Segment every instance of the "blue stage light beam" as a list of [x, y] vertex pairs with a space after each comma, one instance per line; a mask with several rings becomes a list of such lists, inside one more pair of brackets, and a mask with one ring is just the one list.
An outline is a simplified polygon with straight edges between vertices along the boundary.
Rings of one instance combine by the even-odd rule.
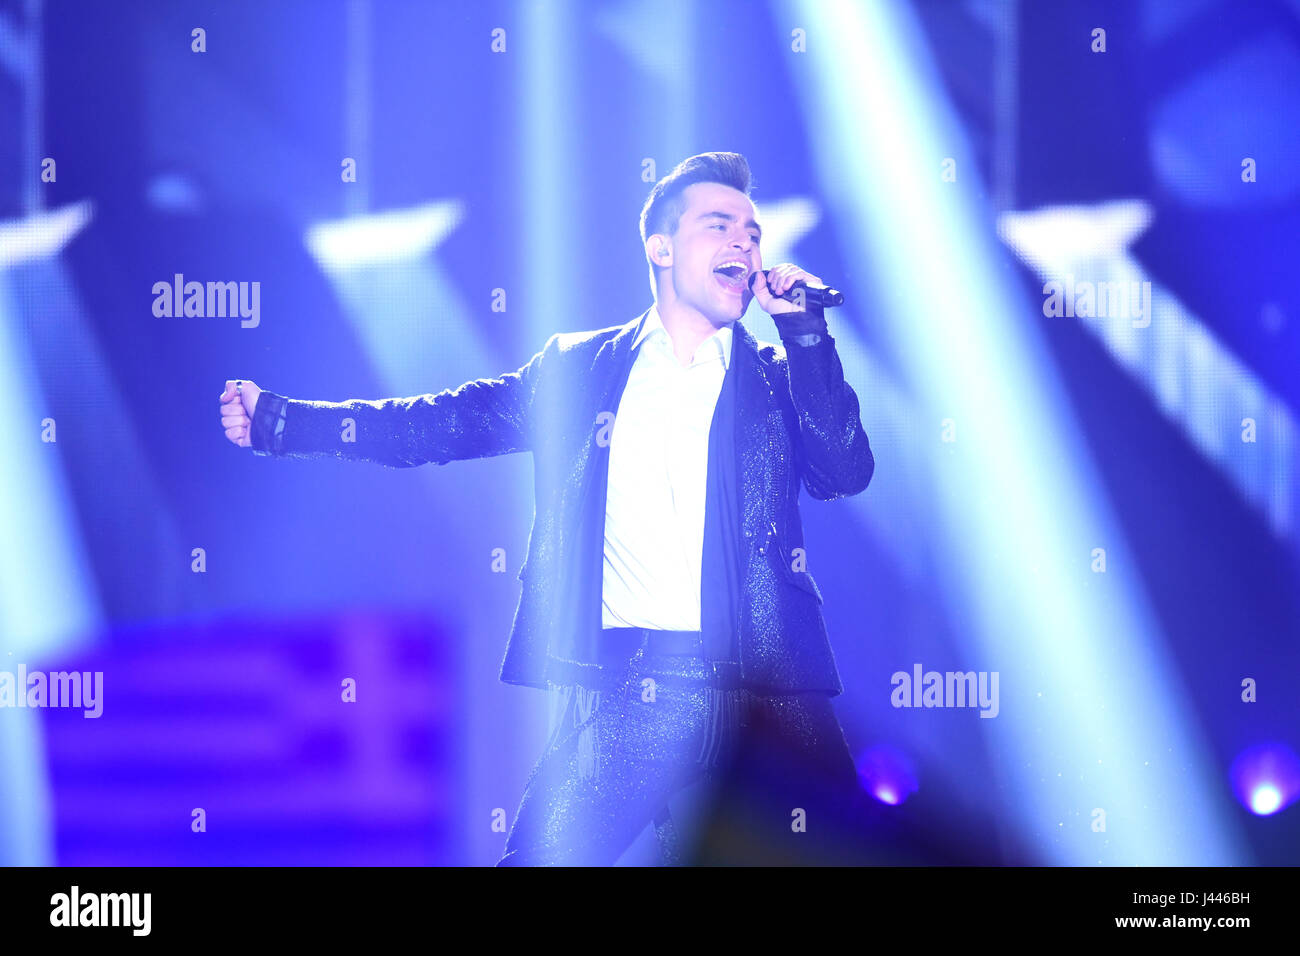
[[[487, 312], [486, 303], [476, 310], [466, 296], [463, 277], [452, 274], [438, 258], [438, 247], [458, 229], [468, 212], [464, 201], [447, 199], [410, 208], [317, 223], [308, 230], [304, 241], [333, 287], [365, 355], [389, 396], [435, 392], [512, 369], [532, 355], [525, 346], [513, 359], [505, 360], [488, 344], [478, 316]], [[538, 704], [496, 683], [502, 632], [494, 629], [489, 616], [477, 614], [465, 618], [460, 680], [467, 689], [457, 731], [462, 737], [461, 753], [468, 764], [463, 794], [458, 797], [465, 805], [500, 804], [503, 740], [519, 748], [519, 762], [536, 755], [506, 730]], [[492, 503], [491, 517], [478, 509], [456, 506], [447, 496], [449, 474], [430, 466], [419, 470], [437, 517], [438, 549], [470, 555], [487, 552], [490, 529], [528, 527], [531, 461], [494, 462], [490, 471], [476, 472], [476, 492]], [[488, 860], [500, 854], [499, 834], [467, 835], [469, 858]], [[467, 466], [453, 464], [454, 476], [470, 481]], [[481, 740], [498, 741], [489, 749], [475, 744]]]
[[[914, 507], [917, 491], [933, 481], [943, 449], [938, 446], [921, 446], [908, 439], [922, 423], [920, 410], [859, 331], [861, 298], [850, 294], [848, 303], [829, 314], [828, 327], [834, 338], [846, 382], [870, 384], [869, 402], [860, 394], [860, 415], [876, 456], [891, 463], [874, 474], [868, 493], [838, 503], [862, 529], [887, 548], [900, 576], [918, 587], [929, 587], [924, 553], [916, 546], [922, 535], [917, 524], [930, 522], [930, 509]], [[767, 267], [784, 261], [803, 262], [797, 248], [823, 221], [820, 205], [809, 197], [798, 196], [756, 203], [763, 228], [763, 260]], [[773, 343], [781, 342], [773, 319], [752, 299], [743, 321], [757, 340]]]
[[[1014, 816], [1008, 823], [1044, 862], [1072, 865], [1229, 865], [1249, 862], [1217, 774], [1204, 755], [1210, 749], [1180, 682], [1070, 408], [1053, 379], [1051, 359], [1027, 317], [1031, 308], [1007, 280], [989, 210], [981, 205], [976, 161], [943, 91], [918, 26], [906, 7], [882, 3], [781, 2], [775, 6], [780, 43], [788, 49], [790, 28], [807, 29], [808, 49], [798, 71], [817, 167], [826, 195], [843, 204], [844, 244], [851, 258], [871, 263], [882, 309], [872, 319], [934, 428], [915, 440], [936, 443], [946, 427], [951, 446], [933, 503], [946, 534], [937, 547], [949, 604], [972, 637], [966, 669], [1000, 670], [1003, 697], [999, 718], [981, 722], [1000, 775], [989, 789], [1000, 787]], [[1106, 549], [1107, 573], [1094, 573], [1095, 548]], [[945, 159], [958, 179], [944, 182]]]
[[[66, 272], [55, 259], [65, 244], [89, 222], [92, 214], [88, 203], [45, 213], [40, 211], [18, 221], [0, 223], [0, 375], [10, 387], [4, 415], [0, 415], [0, 445], [11, 451], [0, 456], [0, 670], [15, 676], [20, 664], [32, 669], [77, 648], [101, 627], [102, 615], [59, 450], [58, 420], [51, 420], [55, 442], [42, 442], [49, 413], [41, 380], [35, 373], [37, 342], [45, 334], [28, 326], [29, 322], [55, 322], [78, 313]], [[56, 862], [49, 788], [39, 713], [31, 709], [0, 708], [0, 865], [51, 865]], [[103, 365], [94, 357], [80, 355], [75, 338], [64, 359], [92, 370]], [[40, 316], [32, 316], [37, 301], [41, 303]], [[15, 687], [15, 693], [26, 694], [26, 687]]]
[[[580, 59], [574, 47], [575, 26], [582, 14], [571, 0], [559, 0], [551, 4], [526, 4], [519, 7], [528, 39], [523, 55], [521, 102], [525, 152], [520, 158], [519, 180], [523, 183], [523, 242], [519, 253], [525, 265], [523, 290], [525, 329], [538, 348], [553, 332], [573, 330], [554, 328], [557, 314], [570, 311], [563, 304], [571, 300], [575, 277], [572, 260], [581, 243], [572, 224], [594, 213], [582, 203], [572, 173], [578, 166], [570, 130], [579, 120], [572, 112], [581, 108], [575, 64]], [[539, 749], [554, 730], [559, 693], [550, 693], [545, 720], [537, 720], [536, 743]], [[538, 409], [538, 432], [548, 429], [545, 420], [559, 420], [559, 409]]]
[[1300, 451], [1295, 420], [1282, 399], [1240, 360], [1164, 284], [1154, 281], [1130, 249], [1150, 224], [1154, 211], [1142, 200], [1121, 200], [1093, 206], [1069, 206], [1003, 213], [999, 228], [1007, 244], [1044, 279], [1045, 306], [1056, 293], [1070, 314], [1059, 321], [1076, 321], [1100, 339], [1115, 360], [1147, 391], [1164, 414], [1206, 458], [1222, 470], [1244, 499], [1261, 512], [1273, 533], [1300, 546], [1296, 517], [1300, 494]]
[[692, 65], [695, 49], [697, 5], [688, 0], [621, 0], [594, 9], [594, 25], [647, 75], [655, 94], [654, 122], [655, 140], [664, 157], [684, 158], [690, 152], [696, 121], [698, 95], [693, 85], [696, 72]]

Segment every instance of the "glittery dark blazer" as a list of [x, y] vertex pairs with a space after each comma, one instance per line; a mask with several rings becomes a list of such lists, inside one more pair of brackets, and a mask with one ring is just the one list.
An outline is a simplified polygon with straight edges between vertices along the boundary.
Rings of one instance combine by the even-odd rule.
[[[526, 558], [518, 574], [523, 586], [500, 674], [502, 681], [541, 687], [575, 682], [573, 663], [555, 655], [560, 629], [575, 626], [573, 609], [563, 607], [564, 582], [574, 574], [579, 527], [595, 541], [603, 541], [604, 508], [588, 495], [596, 469], [607, 475], [610, 418], [617, 408], [634, 356], [631, 346], [648, 311], [629, 323], [595, 331], [556, 333], [523, 368], [494, 379], [479, 379], [439, 393], [378, 401], [314, 402], [295, 400], [263, 390], [253, 421], [251, 443], [256, 453], [281, 457], [332, 456], [404, 467], [530, 451], [534, 454], [536, 510]], [[774, 693], [821, 690], [833, 695], [843, 692], [821, 613], [821, 590], [795, 553], [804, 546], [798, 500], [801, 482], [813, 498], [828, 500], [863, 492], [873, 475], [874, 459], [860, 419], [858, 397], [844, 379], [834, 342], [821, 317], [796, 312], [774, 318], [785, 347], [757, 341], [740, 321], [735, 324], [732, 357], [738, 379], [735, 444], [742, 511], [740, 567], [745, 568], [739, 627], [740, 677], [746, 687]], [[815, 328], [821, 337], [807, 346], [799, 336]], [[346, 441], [344, 418], [356, 423]]]

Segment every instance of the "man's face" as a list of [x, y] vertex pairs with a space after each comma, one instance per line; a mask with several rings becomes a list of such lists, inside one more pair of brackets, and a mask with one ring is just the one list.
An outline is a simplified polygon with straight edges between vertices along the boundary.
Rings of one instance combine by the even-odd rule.
[[667, 260], [671, 266], [668, 276], [676, 302], [699, 312], [719, 327], [732, 323], [744, 314], [753, 296], [748, 285], [749, 277], [762, 266], [759, 245], [761, 234], [754, 205], [745, 194], [734, 188], [718, 183], [697, 183], [686, 188], [682, 194], [685, 205], [676, 233], [666, 239], [669, 257], [654, 259], [656, 246], [651, 247], [652, 261], [663, 266]]

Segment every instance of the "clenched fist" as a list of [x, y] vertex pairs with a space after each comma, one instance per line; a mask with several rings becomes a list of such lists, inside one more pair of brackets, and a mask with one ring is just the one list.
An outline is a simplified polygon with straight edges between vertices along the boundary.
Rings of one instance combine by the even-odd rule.
[[251, 446], [251, 423], [261, 390], [253, 382], [246, 380], [228, 380], [220, 397], [222, 422], [227, 438], [239, 447], [247, 447]]

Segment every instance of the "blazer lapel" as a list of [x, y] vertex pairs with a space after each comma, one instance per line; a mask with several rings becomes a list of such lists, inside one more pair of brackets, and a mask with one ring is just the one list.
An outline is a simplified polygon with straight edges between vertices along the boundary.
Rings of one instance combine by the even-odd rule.
[[597, 399], [596, 411], [605, 410], [616, 412], [614, 405], [615, 389], [621, 390], [632, 363], [632, 344], [649, 313], [648, 309], [637, 318], [624, 325], [619, 332], [603, 343], [594, 357], [591, 370], [592, 395]]
[[[594, 358], [587, 377], [590, 387], [585, 393], [585, 407], [580, 410], [585, 420], [578, 423], [578, 434], [585, 436], [577, 453], [577, 466], [583, 476], [579, 501], [585, 503], [591, 491], [594, 474], [591, 455], [598, 447], [595, 438], [604, 423], [597, 420], [603, 411], [616, 416], [618, 403], [628, 378], [634, 358], [632, 344], [649, 312], [648, 308], [641, 316], [624, 325], [620, 331], [601, 345]], [[602, 468], [608, 468], [608, 444], [598, 462]]]
[[[771, 513], [770, 508], [757, 508], [752, 506], [762, 501], [770, 490], [766, 475], [767, 457], [774, 446], [769, 413], [775, 406], [771, 385], [758, 355], [756, 340], [741, 321], [734, 324], [733, 359], [736, 363], [738, 393], [736, 397], [735, 441], [742, 513], [742, 532], [747, 540], [764, 535], [767, 529], [763, 524], [765, 514]], [[742, 555], [742, 570], [748, 565], [748, 553]]]

